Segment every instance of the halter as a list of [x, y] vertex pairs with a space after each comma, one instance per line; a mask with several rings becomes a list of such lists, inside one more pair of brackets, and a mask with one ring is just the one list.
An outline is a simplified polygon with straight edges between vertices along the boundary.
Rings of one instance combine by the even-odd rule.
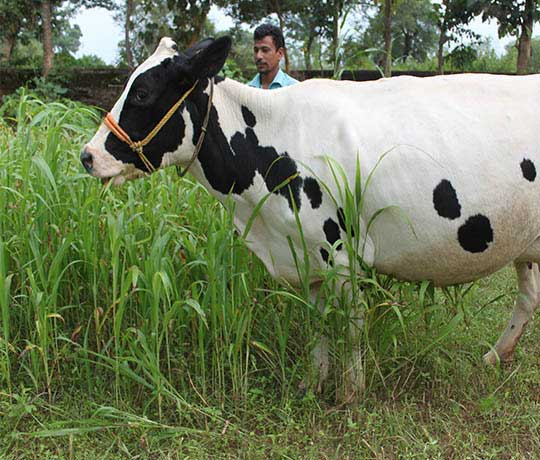
[[[111, 113], [107, 113], [104, 119], [104, 123], [111, 132], [121, 141], [125, 143], [136, 153], [147, 169], [151, 172], [155, 172], [156, 168], [151, 163], [143, 152], [144, 147], [153, 139], [181, 105], [193, 91], [200, 80], [197, 80], [194, 84], [169, 110], [159, 122], [143, 140], [137, 141], [133, 141], [130, 137], [119, 125], [113, 117]], [[202, 147], [207, 129], [213, 98], [213, 79], [210, 79], [210, 90], [207, 111], [201, 129], [201, 133], [197, 142], [194, 153], [187, 166], [183, 171], [179, 171], [180, 178], [184, 176], [198, 155]]]

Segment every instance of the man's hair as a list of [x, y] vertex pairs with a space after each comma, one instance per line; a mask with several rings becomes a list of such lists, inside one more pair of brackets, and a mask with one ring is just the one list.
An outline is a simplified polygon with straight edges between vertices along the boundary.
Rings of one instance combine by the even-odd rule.
[[271, 24], [267, 23], [259, 26], [255, 29], [254, 34], [254, 41], [262, 40], [265, 36], [271, 36], [277, 51], [280, 48], [285, 48], [284, 36], [280, 28]]

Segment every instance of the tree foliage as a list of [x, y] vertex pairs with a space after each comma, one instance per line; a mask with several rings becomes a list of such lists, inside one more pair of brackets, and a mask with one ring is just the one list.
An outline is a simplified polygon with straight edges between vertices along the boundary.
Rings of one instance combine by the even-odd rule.
[[[133, 66], [141, 62], [153, 52], [161, 37], [168, 36], [176, 41], [180, 49], [186, 48], [206, 36], [213, 35], [215, 30], [208, 18], [209, 11], [214, 2], [210, 0], [138, 0], [132, 4], [133, 8], [130, 20], [130, 40], [129, 47], [132, 54]], [[126, 17], [126, 5], [122, 4], [117, 10], [115, 19], [125, 27]], [[120, 64], [128, 64], [126, 43], [126, 37], [120, 44]]]
[[471, 21], [479, 12], [477, 0], [442, 0], [441, 3], [435, 3], [433, 6], [437, 19], [437, 23], [439, 31], [438, 49], [437, 53], [438, 67], [438, 72], [442, 74], [444, 69], [444, 47], [448, 44], [454, 42], [458, 42], [465, 37], [476, 40], [479, 38], [468, 26]]
[[27, 35], [35, 26], [37, 17], [34, 4], [32, 0], [0, 0], [0, 42], [1, 46], [0, 51], [0, 60], [5, 61], [10, 61], [17, 41], [26, 31]]
[[[392, 56], [394, 61], [405, 62], [410, 60], [419, 61], [424, 61], [436, 50], [438, 37], [437, 30], [437, 19], [433, 11], [431, 0], [401, 0], [397, 5], [393, 14], [392, 35]], [[384, 44], [384, 16], [382, 11], [378, 9], [377, 14], [370, 18], [367, 28], [358, 44], [360, 48], [380, 50], [372, 53], [379, 67], [384, 64], [384, 55], [382, 51]]]
[[535, 22], [540, 19], [540, 2], [537, 0], [475, 0], [476, 7], [482, 10], [482, 16], [483, 20], [496, 19], [498, 26], [499, 37], [510, 35], [518, 37], [517, 46], [518, 51], [517, 62], [517, 73], [523, 73], [527, 72], [528, 63], [531, 56], [532, 48], [532, 30]]

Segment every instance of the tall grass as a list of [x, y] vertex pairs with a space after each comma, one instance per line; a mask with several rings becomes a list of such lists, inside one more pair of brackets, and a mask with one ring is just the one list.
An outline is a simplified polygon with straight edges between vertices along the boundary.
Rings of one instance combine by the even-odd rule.
[[[186, 398], [202, 406], [247, 399], [252, 379], [269, 366], [276, 365], [274, 352], [276, 309], [284, 308], [282, 299], [267, 295], [275, 287], [258, 261], [234, 235], [231, 210], [216, 203], [201, 186], [177, 179], [172, 171], [162, 171], [151, 178], [114, 190], [106, 189], [82, 172], [78, 160], [79, 150], [95, 131], [99, 118], [96, 112], [70, 102], [46, 104], [26, 93], [3, 107], [4, 118], [1, 122], [0, 189], [0, 304], [2, 315], [2, 374], [7, 386], [22, 382], [39, 392], [45, 391], [50, 399], [73, 381], [92, 392], [106, 384], [117, 402], [132, 399], [162, 416], [165, 403], [185, 404]], [[254, 324], [263, 326], [254, 334]], [[281, 369], [287, 367], [289, 362], [280, 362]]]
[[[356, 275], [362, 261], [357, 217], [362, 207], [362, 177], [353, 180], [354, 189], [344, 188], [335, 199], [345, 208], [345, 222], [351, 230], [342, 242], [351, 260], [350, 272], [345, 274], [352, 286], [352, 300], [343, 301], [334, 290], [339, 268], [326, 274], [325, 286], [326, 306], [320, 312], [309, 302], [309, 286], [291, 294], [275, 283], [233, 229], [233, 206], [217, 204], [200, 185], [177, 178], [171, 169], [116, 189], [106, 188], [83, 172], [78, 159], [80, 148], [93, 135], [101, 116], [94, 110], [71, 102], [45, 103], [25, 92], [3, 105], [0, 121], [0, 382], [3, 392], [29, 391], [46, 395], [50, 403], [75, 388], [93, 400], [121, 407], [137, 407], [145, 413], [191, 427], [206, 427], [225, 417], [241, 417], [242, 409], [268, 394], [284, 408], [292, 398], [302, 397], [297, 388], [309, 368], [310, 351], [322, 333], [330, 337], [335, 374], [326, 396], [332, 400], [359, 336], [351, 327], [360, 307], [366, 385], [371, 391], [400, 384], [409, 379], [423, 357], [453, 331], [460, 318], [439, 301], [429, 284], [416, 285], [397, 283], [368, 271], [363, 278]], [[419, 345], [419, 335], [411, 332], [425, 326], [428, 340]], [[336, 182], [343, 183], [339, 169], [334, 169]]]

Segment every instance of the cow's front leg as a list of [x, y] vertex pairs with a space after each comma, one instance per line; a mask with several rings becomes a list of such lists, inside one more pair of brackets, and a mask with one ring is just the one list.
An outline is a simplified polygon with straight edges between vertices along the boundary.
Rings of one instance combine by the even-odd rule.
[[515, 347], [528, 322], [532, 317], [534, 312], [537, 307], [540, 300], [540, 276], [538, 264], [519, 262], [515, 262], [515, 267], [517, 274], [519, 290], [511, 319], [503, 333], [491, 351], [484, 355], [484, 360], [490, 364], [495, 364], [499, 361], [506, 362], [512, 361]]

